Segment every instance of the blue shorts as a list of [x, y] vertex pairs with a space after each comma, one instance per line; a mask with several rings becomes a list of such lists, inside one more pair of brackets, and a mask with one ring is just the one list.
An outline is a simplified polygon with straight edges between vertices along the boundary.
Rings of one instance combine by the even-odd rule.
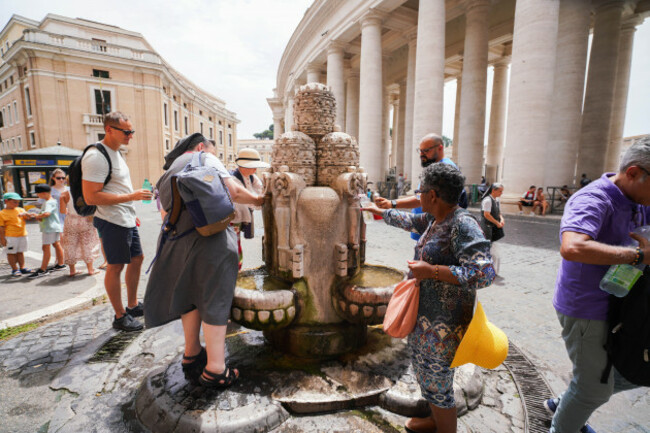
[[137, 227], [126, 228], [95, 217], [93, 220], [93, 224], [97, 229], [100, 235], [107, 261], [110, 264], [130, 264], [131, 258], [143, 255], [140, 239]]

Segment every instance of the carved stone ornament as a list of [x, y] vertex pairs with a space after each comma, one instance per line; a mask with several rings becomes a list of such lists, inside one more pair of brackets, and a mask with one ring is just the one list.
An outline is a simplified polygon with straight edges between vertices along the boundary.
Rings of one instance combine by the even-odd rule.
[[272, 153], [272, 167], [274, 171], [280, 171], [281, 166], [287, 166], [289, 172], [298, 174], [304, 179], [306, 186], [311, 186], [315, 185], [316, 175], [316, 160], [315, 143], [310, 137], [303, 133], [298, 131], [292, 131], [282, 134], [274, 143]]
[[340, 174], [348, 172], [348, 167], [353, 166], [358, 168], [359, 162], [359, 148], [355, 138], [343, 132], [333, 132], [324, 136], [317, 144], [316, 150], [317, 168], [317, 181], [319, 186], [332, 186], [334, 181]]
[[336, 112], [336, 102], [333, 94], [326, 85], [319, 83], [309, 83], [300, 87], [294, 98], [294, 106], [293, 110], [294, 120], [294, 124], [298, 130], [316, 139], [333, 131], [334, 127]]

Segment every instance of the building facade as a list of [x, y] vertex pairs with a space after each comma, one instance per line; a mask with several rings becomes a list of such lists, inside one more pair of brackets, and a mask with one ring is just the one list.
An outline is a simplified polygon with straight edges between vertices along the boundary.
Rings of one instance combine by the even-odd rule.
[[[267, 99], [273, 114], [276, 135], [291, 129], [293, 97], [299, 85], [315, 81], [328, 84], [337, 100], [337, 122], [344, 131], [358, 138], [361, 163], [372, 181], [383, 180], [391, 168], [413, 180], [422, 172], [417, 148], [421, 137], [430, 132], [442, 133], [443, 109], [455, 113], [454, 144], [449, 153], [467, 178], [467, 184], [480, 183], [481, 176], [506, 184], [505, 202], [511, 202], [530, 185], [553, 185], [574, 184], [576, 173], [586, 172], [592, 179], [617, 166], [622, 139], [635, 28], [650, 14], [650, 0], [362, 0], [351, 2], [336, 0], [314, 0], [287, 45], [280, 62], [274, 96]], [[457, 82], [456, 106], [443, 107], [444, 82], [453, 80]], [[493, 68], [491, 100], [487, 101], [487, 68]], [[588, 44], [590, 32], [594, 37], [589, 53]], [[485, 104], [491, 106], [488, 120]]]
[[60, 145], [80, 149], [103, 138], [102, 114], [112, 111], [122, 111], [131, 118], [136, 134], [123, 152], [130, 169], [134, 186], [140, 186], [145, 178], [155, 181], [161, 174], [165, 156], [179, 139], [188, 134], [199, 132], [216, 141], [218, 153], [224, 163], [233, 162], [236, 150], [238, 121], [236, 114], [226, 109], [225, 102], [201, 89], [171, 67], [139, 33], [100, 23], [49, 14], [40, 22], [14, 15], [0, 32], [1, 55], [0, 66], [0, 155], [6, 155], [24, 150]]

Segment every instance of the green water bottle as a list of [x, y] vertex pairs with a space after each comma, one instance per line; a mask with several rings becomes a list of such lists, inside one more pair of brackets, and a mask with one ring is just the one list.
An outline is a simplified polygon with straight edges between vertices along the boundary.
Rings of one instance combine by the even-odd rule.
[[[143, 184], [142, 188], [147, 190], [152, 191], [152, 186], [148, 179], [145, 178]], [[151, 202], [151, 200], [142, 200], [142, 203], [146, 204], [150, 204]]]

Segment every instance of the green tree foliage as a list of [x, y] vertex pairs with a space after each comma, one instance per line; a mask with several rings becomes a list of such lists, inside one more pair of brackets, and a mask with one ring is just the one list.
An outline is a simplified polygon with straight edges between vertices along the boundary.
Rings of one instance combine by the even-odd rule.
[[275, 125], [271, 124], [268, 129], [260, 133], [254, 133], [253, 136], [257, 139], [273, 139], [274, 132], [274, 126]]
[[443, 135], [442, 138], [444, 145], [445, 149], [453, 144], [452, 138], [451, 140], [449, 137]]

